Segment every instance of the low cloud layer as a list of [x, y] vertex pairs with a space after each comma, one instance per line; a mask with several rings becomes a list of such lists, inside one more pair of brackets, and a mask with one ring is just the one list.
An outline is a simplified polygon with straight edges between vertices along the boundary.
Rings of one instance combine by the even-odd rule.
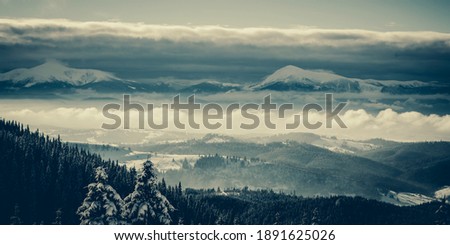
[[450, 48], [450, 34], [434, 32], [380, 32], [361, 30], [335, 30], [304, 28], [294, 29], [256, 28], [230, 28], [218, 26], [177, 26], [151, 25], [140, 23], [103, 22], [79, 22], [62, 19], [55, 20], [49, 19], [0, 19], [1, 40], [2, 44], [30, 44], [40, 41], [44, 43], [48, 41], [107, 36], [158, 41], [164, 40], [176, 42], [207, 42], [224, 45], [236, 44], [262, 46], [328, 46], [332, 47], [385, 44], [399, 47], [418, 46], [423, 46], [441, 43], [443, 47]]
[[[360, 140], [374, 138], [381, 138], [399, 141], [421, 141], [450, 140], [450, 116], [426, 115], [413, 111], [402, 113], [395, 112], [391, 109], [386, 109], [381, 111], [377, 114], [373, 115], [362, 109], [346, 111], [341, 117], [348, 128], [340, 128], [335, 125], [330, 129], [322, 127], [316, 130], [308, 130], [303, 127], [293, 130], [285, 130], [284, 125], [288, 122], [293, 122], [292, 118], [281, 119], [272, 121], [277, 125], [277, 129], [271, 130], [267, 129], [262, 122], [258, 128], [250, 131], [241, 129], [237, 126], [241, 123], [249, 123], [249, 120], [241, 118], [238, 111], [233, 114], [234, 129], [228, 130], [223, 127], [217, 130], [208, 130], [203, 127], [199, 130], [190, 129], [188, 126], [186, 130], [181, 130], [173, 128], [173, 117], [169, 116], [169, 128], [167, 131], [184, 133], [217, 133], [233, 135], [259, 134], [263, 135], [270, 134], [276, 134], [292, 132], [308, 132], [321, 135]], [[26, 124], [30, 124], [34, 127], [54, 128], [53, 134], [58, 133], [58, 129], [75, 129], [101, 131], [101, 127], [102, 123], [112, 123], [110, 119], [104, 117], [100, 109], [93, 107], [84, 108], [72, 107], [57, 107], [59, 108], [37, 109], [16, 109], [0, 112], [2, 117], [19, 121]], [[312, 122], [323, 120], [324, 116], [322, 113], [311, 113], [309, 119]], [[156, 123], [159, 123], [161, 113], [159, 109], [154, 113]], [[132, 122], [138, 122], [138, 117], [137, 113], [132, 113]], [[186, 113], [181, 113], [181, 120], [187, 124]], [[148, 134], [150, 129], [148, 127], [142, 130], [142, 134]], [[197, 115], [196, 121], [201, 123], [201, 115]], [[137, 129], [137, 124], [131, 124], [132, 128]], [[259, 113], [260, 120], [263, 122], [263, 118], [261, 113]], [[168, 113], [172, 116], [172, 111]], [[121, 111], [120, 115], [124, 115]]]

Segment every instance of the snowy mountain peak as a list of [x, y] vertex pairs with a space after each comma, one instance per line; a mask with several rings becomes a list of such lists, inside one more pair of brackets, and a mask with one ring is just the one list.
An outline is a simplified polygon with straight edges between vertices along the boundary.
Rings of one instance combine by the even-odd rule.
[[315, 82], [324, 82], [342, 79], [346, 78], [329, 72], [324, 71], [320, 71], [306, 70], [292, 65], [288, 65], [276, 71], [265, 79], [262, 84], [264, 84], [276, 81], [284, 81], [301, 80], [308, 79]]
[[65, 64], [58, 60], [50, 59], [44, 63], [35, 67], [31, 68], [32, 69], [37, 70], [41, 70], [45, 69], [49, 70], [50, 69], [54, 70], [61, 69], [66, 69], [68, 68]]
[[250, 89], [259, 90], [288, 91], [292, 91], [313, 92], [317, 91], [332, 92], [348, 92], [352, 93], [369, 92], [374, 92], [398, 94], [420, 93], [430, 91], [436, 91], [448, 93], [448, 87], [441, 87], [437, 86], [433, 83], [429, 83], [418, 81], [406, 81], [384, 80], [366, 79], [350, 78], [338, 75], [331, 72], [319, 70], [307, 70], [292, 65], [288, 65], [276, 71], [267, 77], [261, 82], [257, 84], [249, 86]]
[[77, 69], [68, 67], [61, 62], [56, 60], [48, 60], [48, 61], [40, 65], [30, 68], [23, 68], [15, 69], [6, 73], [0, 74], [0, 81], [11, 81], [15, 83], [26, 83], [25, 87], [29, 87], [41, 83], [64, 82], [75, 86], [79, 86], [95, 82], [119, 80], [117, 77], [110, 73], [98, 70], [90, 69]]
[[327, 71], [307, 70], [295, 66], [289, 65], [278, 70], [264, 79], [261, 83], [250, 87], [251, 89], [262, 90], [268, 89], [269, 90], [286, 91], [290, 90], [299, 91], [322, 91], [345, 92], [360, 92], [361, 88], [359, 82], [355, 79], [347, 78]]

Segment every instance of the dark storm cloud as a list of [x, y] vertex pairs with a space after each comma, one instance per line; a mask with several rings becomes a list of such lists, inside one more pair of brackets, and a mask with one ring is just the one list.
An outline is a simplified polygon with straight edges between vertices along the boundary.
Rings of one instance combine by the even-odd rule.
[[214, 26], [193, 27], [149, 25], [112, 22], [77, 22], [65, 20], [18, 20], [2, 19], [0, 23], [0, 72], [18, 67], [35, 65], [49, 58], [61, 59], [73, 66], [95, 68], [115, 72], [121, 77], [135, 79], [142, 78], [173, 77], [194, 79], [199, 78], [209, 78], [255, 82], [279, 68], [286, 65], [294, 65], [308, 69], [325, 69], [350, 77], [382, 79], [434, 81], [449, 82], [450, 72], [450, 34], [431, 32], [377, 32], [361, 30], [282, 29], [268, 28], [245, 28], [237, 29]]

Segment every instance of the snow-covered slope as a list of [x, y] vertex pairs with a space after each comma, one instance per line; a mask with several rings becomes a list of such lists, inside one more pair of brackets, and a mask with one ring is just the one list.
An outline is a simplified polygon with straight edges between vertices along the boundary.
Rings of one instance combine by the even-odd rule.
[[331, 151], [340, 153], [349, 154], [355, 154], [358, 152], [373, 150], [382, 147], [379, 145], [373, 144], [365, 142], [352, 140], [348, 139], [341, 139], [325, 137], [322, 136], [320, 141], [314, 142], [313, 145], [320, 147], [325, 148]]
[[421, 194], [416, 193], [400, 192], [388, 191], [388, 193], [382, 195], [381, 200], [390, 203], [397, 205], [404, 206], [419, 205], [425, 203], [434, 201], [438, 201], [444, 198], [448, 202], [450, 195], [450, 187], [445, 186], [438, 190], [434, 192], [434, 197], [428, 196]]
[[433, 91], [437, 84], [431, 83], [427, 83], [419, 81], [406, 81], [384, 80], [366, 79], [350, 78], [325, 71], [319, 71], [307, 70], [294, 66], [290, 65], [282, 68], [265, 78], [262, 82], [249, 87], [255, 90], [264, 90], [287, 91], [291, 90], [296, 91], [319, 91], [342, 92], [352, 92], [375, 91], [393, 93], [420, 93], [420, 89], [426, 88], [425, 91]]
[[448, 198], [446, 199], [450, 198], [450, 187], [448, 186], [446, 186], [441, 189], [435, 192], [435, 197], [439, 199], [444, 198]]
[[322, 83], [335, 80], [343, 79], [347, 79], [347, 78], [331, 73], [326, 72], [322, 71], [316, 71], [306, 70], [292, 65], [288, 65], [276, 71], [265, 79], [260, 85], [262, 86], [267, 85], [274, 82], [280, 82], [301, 81], [317, 83]]
[[308, 144], [327, 149], [334, 152], [348, 154], [355, 154], [366, 151], [382, 148], [382, 145], [368, 142], [354, 140], [348, 139], [342, 139], [334, 137], [328, 137], [310, 133], [293, 132], [293, 133], [280, 134], [263, 137], [250, 138], [249, 141], [257, 143], [283, 142], [293, 141], [295, 142]]
[[199, 139], [205, 143], [211, 144], [212, 143], [219, 143], [232, 142], [237, 140], [229, 136], [217, 134], [206, 134], [203, 138]]
[[355, 79], [351, 79], [328, 72], [322, 71], [314, 71], [302, 69], [291, 65], [282, 68], [270, 75], [260, 83], [250, 88], [257, 90], [266, 90], [285, 91], [289, 90], [304, 91], [325, 91], [348, 92], [360, 92], [360, 84]]
[[408, 206], [419, 205], [421, 204], [430, 202], [435, 201], [435, 199], [422, 194], [403, 192], [398, 192], [390, 191], [386, 194], [382, 195], [381, 200], [390, 203], [401, 206]]
[[30, 87], [42, 83], [63, 82], [75, 86], [80, 86], [95, 82], [121, 80], [110, 73], [98, 70], [90, 69], [77, 69], [68, 67], [58, 61], [52, 60], [43, 64], [30, 68], [23, 68], [15, 69], [6, 73], [0, 74], [0, 81], [9, 81], [18, 84], [23, 84], [24, 87]]

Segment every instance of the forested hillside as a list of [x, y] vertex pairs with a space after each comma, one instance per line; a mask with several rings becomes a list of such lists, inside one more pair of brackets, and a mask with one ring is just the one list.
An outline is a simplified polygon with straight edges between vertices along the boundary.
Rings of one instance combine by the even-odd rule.
[[76, 210], [81, 204], [87, 192], [86, 186], [94, 180], [95, 167], [102, 166], [107, 169], [110, 182], [120, 194], [128, 193], [133, 189], [135, 172], [130, 171], [114, 162], [102, 160], [99, 156], [78, 148], [70, 146], [60, 140], [47, 137], [38, 131], [33, 133], [28, 128], [16, 122], [0, 120], [0, 195], [1, 199], [0, 206], [0, 224], [6, 224], [15, 223], [9, 219], [13, 216], [20, 216], [20, 223], [27, 224], [50, 224], [56, 221], [57, 211], [62, 218], [61, 222], [65, 224], [79, 224], [79, 218], [76, 214]]
[[176, 209], [172, 216], [173, 220], [183, 224], [243, 224], [247, 225], [278, 224], [301, 224], [308, 225], [315, 224], [330, 225], [359, 224], [363, 225], [400, 224], [450, 224], [450, 205], [442, 202], [433, 202], [416, 206], [402, 207], [360, 197], [346, 197], [342, 196], [307, 198], [279, 193], [268, 190], [251, 191], [246, 189], [241, 190], [233, 189], [223, 191], [219, 189], [199, 190], [187, 189], [182, 195], [179, 189], [170, 187], [163, 192], [169, 199]]
[[[138, 173], [133, 168], [127, 169], [116, 162], [102, 160], [101, 157], [88, 151], [46, 136], [39, 132], [34, 132], [18, 123], [0, 119], [0, 224], [185, 224], [450, 224], [450, 206], [444, 202], [433, 202], [415, 206], [401, 207], [361, 197], [337, 196], [304, 198], [302, 193], [289, 194], [277, 193], [268, 188], [264, 190], [251, 190], [247, 188], [213, 189], [183, 189], [181, 181], [176, 185], [167, 185], [165, 179], [157, 179], [157, 172], [151, 161], [145, 161], [143, 170]], [[261, 160], [235, 157], [223, 158], [217, 154], [199, 158], [193, 170], [189, 164], [184, 164], [184, 171], [198, 173], [222, 169], [243, 169]], [[149, 221], [147, 214], [154, 211], [153, 219]], [[262, 163], [254, 167], [267, 165]], [[259, 172], [254, 172], [256, 179]]]

